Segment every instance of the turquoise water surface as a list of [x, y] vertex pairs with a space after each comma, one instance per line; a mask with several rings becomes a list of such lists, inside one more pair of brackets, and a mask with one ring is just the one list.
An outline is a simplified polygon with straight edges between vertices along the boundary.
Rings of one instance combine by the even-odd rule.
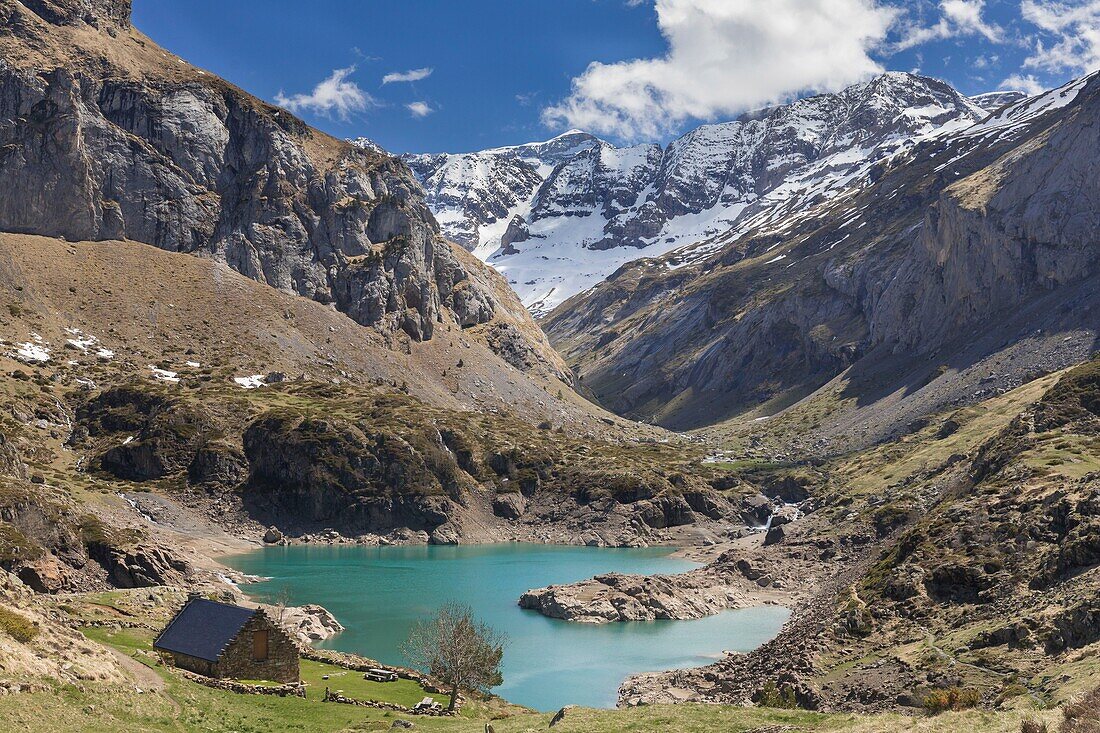
[[430, 616], [439, 605], [452, 601], [469, 604], [483, 621], [509, 636], [503, 663], [504, 684], [494, 691], [508, 700], [546, 712], [568, 704], [613, 708], [620, 683], [628, 674], [701, 665], [719, 658], [724, 650], [749, 651], [776, 635], [789, 613], [778, 607], [760, 607], [726, 612], [701, 620], [642, 622], [589, 625], [549, 619], [515, 605], [523, 590], [576, 581], [609, 571], [646, 574], [682, 572], [696, 565], [670, 556], [670, 548], [614, 549], [509, 543], [488, 545], [385, 547], [345, 546], [307, 546], [271, 547], [223, 559], [231, 568], [270, 579], [243, 587], [260, 601], [270, 602], [285, 592], [291, 605], [318, 603], [329, 609], [348, 630], [321, 646], [355, 652], [393, 664], [406, 663], [400, 649], [414, 620]]

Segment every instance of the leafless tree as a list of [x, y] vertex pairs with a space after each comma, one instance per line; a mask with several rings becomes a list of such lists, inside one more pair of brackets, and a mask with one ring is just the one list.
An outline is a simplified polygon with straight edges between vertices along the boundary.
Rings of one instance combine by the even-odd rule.
[[462, 604], [452, 603], [442, 606], [433, 618], [416, 622], [403, 649], [412, 663], [449, 687], [450, 699], [448, 710], [453, 710], [460, 691], [486, 691], [502, 683], [500, 668], [506, 637], [474, 617], [471, 608]]
[[287, 585], [283, 585], [274, 597], [273, 609], [277, 625], [281, 627], [285, 627], [288, 606], [290, 605], [290, 590]]

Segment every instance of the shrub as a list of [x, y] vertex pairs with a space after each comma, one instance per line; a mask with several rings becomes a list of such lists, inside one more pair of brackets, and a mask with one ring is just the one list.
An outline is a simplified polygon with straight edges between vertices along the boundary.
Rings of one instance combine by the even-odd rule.
[[760, 707], [792, 709], [797, 707], [797, 701], [793, 690], [789, 685], [785, 685], [781, 688], [773, 681], [768, 681], [760, 691], [756, 694], [756, 703]]
[[997, 703], [1000, 704], [1012, 698], [1027, 694], [1028, 690], [1027, 687], [1017, 682], [1006, 683], [998, 696]]
[[1021, 721], [1020, 733], [1049, 733], [1046, 723], [1030, 718]]
[[1069, 703], [1063, 709], [1063, 721], [1060, 727], [1060, 733], [1100, 733], [1100, 686]]
[[0, 607], [0, 629], [17, 641], [24, 643], [30, 642], [38, 635], [39, 629], [27, 618], [4, 607]]
[[947, 711], [958, 711], [974, 707], [981, 701], [981, 695], [979, 691], [971, 689], [949, 688], [931, 691], [923, 700], [923, 706], [931, 714], [936, 714]]

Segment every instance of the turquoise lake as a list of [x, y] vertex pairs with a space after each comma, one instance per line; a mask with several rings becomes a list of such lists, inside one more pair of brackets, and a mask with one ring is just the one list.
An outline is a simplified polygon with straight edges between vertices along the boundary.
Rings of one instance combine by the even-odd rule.
[[509, 636], [503, 662], [504, 684], [494, 691], [510, 701], [542, 711], [552, 711], [568, 703], [594, 707], [614, 707], [619, 684], [631, 673], [697, 666], [718, 659], [724, 650], [748, 652], [774, 636], [790, 614], [784, 608], [764, 607], [735, 610], [700, 620], [639, 622], [593, 625], [552, 620], [517, 606], [518, 597], [529, 588], [572, 582], [610, 571], [645, 574], [683, 572], [696, 565], [670, 556], [670, 548], [614, 549], [508, 543], [486, 545], [387, 547], [341, 546], [305, 546], [271, 547], [223, 559], [232, 568], [269, 579], [243, 587], [255, 599], [270, 603], [285, 592], [291, 605], [321, 603], [348, 629], [321, 646], [358, 653], [392, 664], [405, 664], [400, 648], [414, 620], [431, 615], [442, 603], [453, 601], [469, 604], [483, 621]]

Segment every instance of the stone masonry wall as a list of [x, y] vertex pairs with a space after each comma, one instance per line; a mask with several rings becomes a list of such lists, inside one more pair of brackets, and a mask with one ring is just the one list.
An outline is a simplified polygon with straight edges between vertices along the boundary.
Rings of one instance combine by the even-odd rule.
[[[222, 678], [267, 680], [285, 683], [295, 683], [299, 681], [299, 650], [293, 640], [262, 611], [257, 611], [229, 644], [215, 667], [215, 676]], [[257, 631], [268, 631], [268, 658], [262, 661], [253, 659], [253, 633]]]

